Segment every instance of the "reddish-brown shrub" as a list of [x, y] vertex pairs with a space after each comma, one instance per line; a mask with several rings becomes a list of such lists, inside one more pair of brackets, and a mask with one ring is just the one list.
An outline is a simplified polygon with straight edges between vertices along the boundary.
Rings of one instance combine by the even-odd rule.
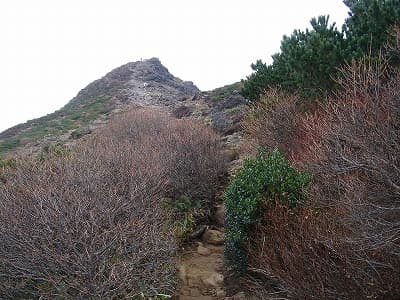
[[[129, 298], [140, 294], [153, 295], [158, 292], [170, 293], [175, 281], [173, 256], [176, 246], [172, 230], [168, 228], [170, 218], [161, 201], [167, 190], [172, 191], [176, 182], [180, 183], [179, 192], [187, 186], [192, 196], [204, 193], [204, 183], [217, 178], [221, 169], [216, 170], [212, 163], [219, 155], [217, 137], [207, 129], [195, 123], [175, 121], [163, 114], [139, 111], [114, 119], [109, 128], [76, 146], [74, 150], [61, 157], [57, 156], [31, 162], [19, 161], [15, 170], [9, 174], [7, 181], [0, 189], [0, 296], [7, 298], [28, 298], [32, 297], [53, 298], [110, 298], [114, 297]], [[182, 178], [174, 179], [173, 165], [180, 163], [180, 158], [175, 156], [184, 154], [195, 162], [188, 162], [184, 156], [185, 167], [192, 168], [194, 174], [209, 174], [211, 178], [200, 178], [204, 181], [193, 187], [189, 185], [192, 179], [183, 177], [191, 172], [181, 173]], [[204, 148], [196, 148], [197, 139], [206, 141]], [[193, 128], [197, 130], [196, 135], [192, 133]]]
[[[264, 297], [270, 296], [265, 290], [279, 286], [283, 296], [305, 299], [355, 299], [360, 298], [397, 299], [400, 294], [400, 144], [400, 74], [398, 69], [388, 69], [384, 57], [358, 60], [342, 69], [342, 77], [338, 82], [342, 88], [337, 97], [307, 116], [295, 115], [294, 122], [282, 127], [275, 126], [290, 115], [290, 109], [283, 109], [285, 117], [276, 119], [269, 112], [265, 114], [268, 118], [258, 118], [248, 132], [258, 140], [257, 144], [286, 149], [287, 154], [314, 175], [308, 206], [294, 210], [277, 205], [266, 207], [262, 221], [251, 240], [251, 285], [261, 291], [264, 286]], [[278, 127], [286, 132], [276, 134]]]
[[357, 298], [359, 290], [356, 279], [351, 277], [349, 270], [353, 267], [347, 257], [347, 253], [340, 244], [340, 239], [345, 234], [330, 219], [331, 212], [327, 211], [323, 212], [311, 206], [306, 206], [295, 208], [267, 201], [262, 219], [256, 229], [250, 247], [251, 266], [249, 274], [250, 282], [259, 284], [258, 288], [252, 289], [262, 298], [272, 298], [278, 296], [299, 299], [328, 299]]
[[255, 153], [258, 147], [266, 148], [270, 150], [278, 149], [285, 153], [287, 157], [292, 157], [297, 151], [297, 128], [301, 114], [301, 110], [299, 106], [300, 101], [297, 96], [278, 89], [270, 89], [261, 96], [259, 101], [249, 112], [242, 125], [248, 140], [243, 150], [248, 153]]
[[184, 119], [174, 119], [161, 112], [145, 110], [132, 111], [122, 117], [115, 123], [107, 129], [108, 134], [116, 140], [128, 140], [135, 143], [139, 143], [146, 142], [150, 148], [157, 149], [165, 171], [165, 175], [168, 179], [167, 192], [170, 197], [176, 198], [185, 194], [193, 199], [200, 200], [211, 200], [219, 187], [220, 178], [226, 170], [227, 160], [222, 151], [222, 144], [218, 135], [210, 128], [205, 126], [200, 122], [194, 120]]
[[334, 207], [342, 213], [331, 216], [345, 228], [346, 234], [342, 241], [343, 245], [347, 250], [348, 259], [356, 266], [348, 272], [359, 282], [361, 296], [374, 295], [378, 297], [393, 297], [400, 295], [400, 246], [399, 242], [400, 232], [400, 110], [400, 77], [399, 70], [387, 70], [384, 58], [365, 58], [342, 69], [343, 78], [339, 81], [343, 88], [336, 100], [331, 102], [326, 108], [323, 117], [317, 121], [311, 118], [311, 123], [306, 123], [311, 133], [321, 137], [310, 145], [308, 159], [304, 162], [315, 174], [313, 198], [321, 207]]

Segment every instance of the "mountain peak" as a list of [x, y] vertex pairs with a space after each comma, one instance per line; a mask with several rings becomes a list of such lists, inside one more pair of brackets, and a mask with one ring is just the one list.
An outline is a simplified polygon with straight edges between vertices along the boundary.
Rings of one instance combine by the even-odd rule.
[[156, 57], [152, 57], [152, 58], [142, 60], [142, 62], [150, 63], [151, 64], [155, 64], [162, 65], [160, 59]]
[[114, 69], [101, 78], [92, 82], [80, 91], [72, 100], [59, 110], [49, 115], [20, 124], [0, 133], [0, 153], [10, 152], [19, 149], [31, 149], [35, 152], [39, 151], [43, 145], [55, 143], [69, 143], [73, 139], [78, 138], [107, 123], [111, 115], [130, 108], [139, 106], [144, 107], [158, 107], [168, 111], [177, 117], [185, 117], [192, 116], [196, 118], [206, 118], [217, 130], [224, 131], [229, 130], [234, 123], [234, 110], [230, 111], [232, 107], [240, 106], [245, 100], [239, 95], [234, 93], [236, 85], [225, 87], [210, 93], [206, 92], [202, 93], [191, 81], [184, 81], [171, 74], [157, 57], [147, 59], [128, 63]]
[[132, 102], [143, 105], [171, 105], [175, 102], [185, 98], [190, 97], [199, 92], [199, 90], [192, 82], [184, 81], [172, 75], [158, 58], [152, 58], [128, 63], [117, 68], [108, 73], [102, 78], [93, 82], [83, 89], [79, 93], [75, 98], [71, 100], [71, 103], [85, 103], [100, 96], [112, 97], [115, 102], [122, 103], [127, 103]]

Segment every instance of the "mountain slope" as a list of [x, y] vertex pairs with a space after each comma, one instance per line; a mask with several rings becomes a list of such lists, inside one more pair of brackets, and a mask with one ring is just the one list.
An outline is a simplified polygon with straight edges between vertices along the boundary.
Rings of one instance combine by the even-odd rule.
[[191, 82], [183, 81], [169, 73], [168, 69], [163, 66], [158, 58], [152, 58], [146, 60], [128, 63], [113, 70], [100, 79], [96, 80], [83, 89], [67, 104], [59, 110], [46, 116], [23, 123], [8, 129], [0, 134], [0, 153], [4, 153], [25, 150], [23, 151], [37, 152], [45, 145], [53, 143], [69, 143], [75, 139], [89, 133], [96, 128], [107, 123], [112, 114], [137, 106], [158, 107], [168, 111], [178, 118], [190, 116], [203, 119], [206, 123], [211, 124], [218, 130], [224, 132], [231, 131], [239, 116], [237, 107], [242, 107], [245, 102], [244, 98], [238, 93], [240, 82], [208, 92], [202, 92]]
[[14, 150], [24, 146], [34, 146], [40, 140], [63, 141], [71, 137], [76, 137], [85, 132], [90, 132], [91, 128], [109, 118], [112, 113], [125, 106], [134, 103], [138, 105], [161, 105], [165, 106], [172, 105], [177, 101], [183, 100], [194, 95], [200, 91], [190, 82], [185, 82], [171, 75], [156, 57], [143, 61], [128, 63], [111, 71], [102, 78], [91, 83], [81, 91], [69, 103], [59, 110], [49, 115], [20, 124], [0, 133], [0, 153]]

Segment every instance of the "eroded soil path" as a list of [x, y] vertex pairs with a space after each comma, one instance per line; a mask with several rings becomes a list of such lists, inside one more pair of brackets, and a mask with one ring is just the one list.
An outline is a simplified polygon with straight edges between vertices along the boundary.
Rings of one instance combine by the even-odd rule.
[[209, 226], [200, 237], [191, 244], [185, 250], [180, 259], [179, 266], [179, 276], [181, 283], [179, 296], [178, 300], [191, 300], [197, 299], [202, 300], [221, 299], [225, 299], [226, 293], [224, 285], [223, 247], [224, 235], [222, 227]]
[[[246, 299], [239, 296], [227, 297], [227, 291], [224, 282], [224, 264], [223, 259], [224, 245], [224, 209], [223, 205], [221, 201], [216, 202], [215, 211], [213, 218], [214, 222], [206, 226], [202, 232], [183, 252], [180, 259], [178, 267], [179, 271], [180, 287], [177, 299], [182, 300], [197, 300]], [[240, 135], [233, 135], [224, 137], [223, 140], [230, 152], [231, 160], [229, 171], [231, 174], [241, 163], [236, 154], [240, 141]]]

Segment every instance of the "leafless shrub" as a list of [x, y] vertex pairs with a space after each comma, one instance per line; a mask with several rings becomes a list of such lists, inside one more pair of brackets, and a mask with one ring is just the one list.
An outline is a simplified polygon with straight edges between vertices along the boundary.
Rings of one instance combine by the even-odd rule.
[[[62, 157], [51, 157], [33, 162], [19, 161], [15, 171], [10, 173], [7, 181], [0, 189], [0, 296], [7, 298], [19, 298], [39, 297], [51, 299], [58, 298], [110, 298], [114, 297], [127, 298], [137, 296], [141, 293], [152, 295], [158, 292], [170, 293], [174, 286], [175, 274], [173, 257], [176, 246], [173, 234], [168, 228], [169, 216], [161, 201], [167, 189], [172, 190], [175, 183], [181, 184], [178, 189], [188, 188], [194, 195], [204, 192], [204, 183], [218, 173], [209, 161], [219, 148], [216, 135], [196, 123], [174, 121], [163, 114], [141, 111], [131, 113], [113, 121], [110, 128], [78, 145], [75, 150]], [[179, 177], [191, 175], [190, 171], [199, 176], [208, 175], [195, 187], [189, 187], [191, 178], [184, 179]], [[183, 167], [188, 168], [186, 173], [173, 173], [174, 163], [179, 171]], [[207, 142], [200, 148], [195, 148], [201, 141]], [[178, 165], [182, 154], [183, 165]], [[207, 168], [194, 171], [194, 167]]]
[[219, 187], [218, 183], [221, 175], [225, 172], [227, 160], [222, 151], [222, 146], [219, 136], [210, 128], [206, 127], [198, 121], [186, 119], [173, 119], [160, 112], [142, 110], [137, 111], [132, 111], [120, 119], [118, 123], [113, 126], [109, 127], [110, 135], [117, 139], [126, 139], [140, 142], [143, 137], [148, 144], [158, 148], [160, 158], [163, 163], [166, 174], [168, 178], [168, 194], [172, 197], [178, 197], [185, 194], [191, 198], [195, 198], [199, 200], [206, 200], [212, 198]]
[[400, 163], [399, 159], [400, 147], [400, 81], [399, 70], [388, 70], [384, 57], [374, 58], [367, 57], [360, 61], [356, 61], [342, 69], [342, 78], [339, 82], [343, 88], [335, 100], [326, 107], [322, 117], [310, 118], [305, 122], [311, 135], [319, 136], [310, 146], [309, 156], [306, 163], [315, 175], [313, 198], [323, 208], [333, 208], [341, 213], [331, 216], [345, 229], [346, 234], [341, 241], [353, 266], [348, 272], [358, 283], [360, 295], [384, 298], [396, 297], [400, 295], [400, 257]]
[[322, 211], [311, 206], [306, 206], [295, 208], [270, 202], [265, 208], [262, 220], [255, 230], [253, 241], [250, 246], [251, 266], [247, 284], [260, 298], [273, 299], [278, 295], [280, 299], [288, 298], [301, 299], [357, 299], [360, 294], [357, 278], [352, 277], [351, 271], [354, 266], [348, 258], [347, 248], [342, 247], [341, 239], [344, 235], [344, 229], [330, 219], [334, 211]]
[[250, 142], [246, 144], [245, 152], [254, 152], [259, 147], [271, 149], [278, 148], [289, 157], [293, 155], [297, 149], [296, 142], [297, 132], [297, 128], [300, 116], [299, 99], [296, 95], [290, 94], [275, 88], [267, 91], [260, 97], [260, 101], [255, 105], [246, 118], [243, 123], [243, 128]]
[[[389, 68], [386, 59], [383, 55], [377, 58], [368, 57], [345, 66], [341, 71], [342, 76], [337, 82], [342, 86], [335, 98], [304, 116], [297, 114], [283, 104], [277, 107], [287, 113], [275, 117], [268, 111], [259, 110], [267, 117], [250, 120], [245, 126], [251, 137], [255, 137], [258, 145], [281, 148], [301, 166], [310, 170], [314, 175], [309, 205], [294, 210], [274, 204], [266, 208], [263, 218], [254, 234], [250, 247], [251, 268], [249, 286], [264, 298], [273, 296], [306, 299], [359, 299], [363, 298], [384, 299], [397, 299], [400, 294], [400, 128], [400, 74], [398, 69]], [[293, 112], [294, 117], [285, 125], [275, 126], [284, 123]], [[274, 289], [276, 294], [268, 293]]]

